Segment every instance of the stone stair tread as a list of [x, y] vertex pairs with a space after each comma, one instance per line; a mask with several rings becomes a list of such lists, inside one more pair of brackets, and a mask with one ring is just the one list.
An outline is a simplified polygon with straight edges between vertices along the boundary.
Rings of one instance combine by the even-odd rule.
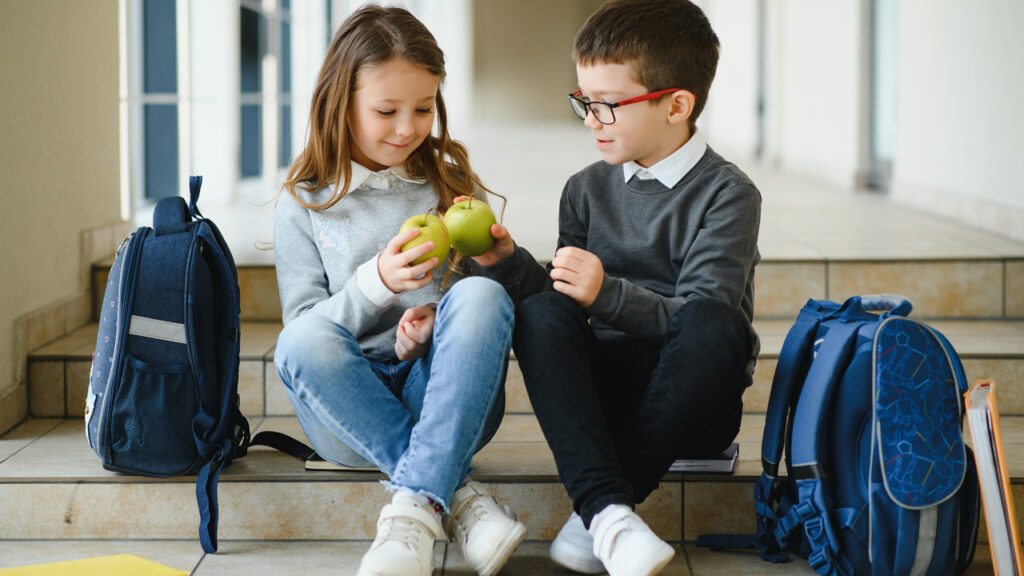
[[[166, 480], [127, 475], [104, 470], [85, 442], [82, 419], [30, 419], [0, 439], [0, 483], [39, 482], [93, 482], [114, 483], [191, 481], [186, 477]], [[507, 414], [498, 432], [489, 444], [473, 458], [474, 477], [485, 482], [556, 482], [558, 478], [553, 458], [533, 414]], [[266, 447], [254, 447], [247, 456], [232, 463], [222, 474], [222, 482], [285, 481], [305, 482], [378, 481], [385, 477], [377, 472], [306, 471], [298, 460]], [[670, 474], [667, 479], [681, 478], [694, 482], [751, 482], [761, 475], [761, 440], [765, 419], [764, 414], [746, 413], [737, 440], [740, 445], [740, 457], [734, 474]], [[1024, 416], [1001, 416], [1001, 423], [1009, 470], [1013, 484], [1024, 484]], [[307, 441], [295, 417], [267, 417], [253, 426], [253, 432], [272, 430], [286, 433], [302, 441]]]
[[[945, 334], [962, 357], [981, 358], [1024, 358], [1024, 320], [927, 320], [928, 324]], [[92, 322], [55, 341], [29, 353], [30, 360], [91, 360], [99, 323]], [[283, 325], [276, 321], [248, 321], [241, 324], [240, 356], [242, 360], [272, 360], [277, 336]], [[786, 334], [792, 324], [792, 320], [764, 319], [755, 319], [754, 325], [761, 338], [761, 357], [777, 358]]]

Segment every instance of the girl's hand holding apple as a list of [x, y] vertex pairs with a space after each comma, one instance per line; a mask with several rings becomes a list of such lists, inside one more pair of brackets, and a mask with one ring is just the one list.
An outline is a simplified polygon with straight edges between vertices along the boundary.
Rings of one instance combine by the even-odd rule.
[[403, 252], [401, 248], [420, 234], [418, 227], [401, 231], [390, 240], [378, 257], [377, 265], [380, 278], [388, 289], [397, 294], [409, 290], [414, 290], [425, 287], [432, 281], [431, 271], [440, 264], [437, 257], [433, 256], [418, 264], [412, 263], [435, 248], [433, 241], [428, 241], [413, 247]]

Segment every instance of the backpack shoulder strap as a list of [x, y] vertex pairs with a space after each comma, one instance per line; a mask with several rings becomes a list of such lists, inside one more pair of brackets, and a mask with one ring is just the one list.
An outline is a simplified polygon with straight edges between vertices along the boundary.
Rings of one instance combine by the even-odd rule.
[[832, 395], [856, 347], [857, 334], [865, 322], [834, 321], [810, 368], [793, 417], [793, 433], [791, 441], [792, 467], [789, 471], [790, 478], [796, 482], [798, 501], [779, 522], [774, 536], [783, 541], [791, 531], [802, 525], [807, 543], [812, 547], [808, 562], [820, 574], [852, 574], [848, 561], [842, 555], [839, 542], [830, 512], [831, 504], [823, 491], [822, 480], [825, 474], [818, 458], [821, 440], [818, 430], [827, 424], [826, 406], [830, 403]]

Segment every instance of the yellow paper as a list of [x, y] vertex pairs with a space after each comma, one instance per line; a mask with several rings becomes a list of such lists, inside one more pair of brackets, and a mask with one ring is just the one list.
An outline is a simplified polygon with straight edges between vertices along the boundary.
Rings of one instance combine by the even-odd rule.
[[176, 570], [131, 554], [118, 555], [11, 568], [0, 569], [0, 576], [187, 576], [188, 572]]

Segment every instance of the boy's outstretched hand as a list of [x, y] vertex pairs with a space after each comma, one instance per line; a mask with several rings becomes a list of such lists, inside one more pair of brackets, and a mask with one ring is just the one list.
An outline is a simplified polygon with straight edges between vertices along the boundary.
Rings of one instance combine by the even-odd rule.
[[400, 362], [419, 358], [425, 355], [429, 349], [436, 312], [433, 308], [425, 306], [419, 306], [406, 309], [397, 326], [395, 349], [396, 354]]
[[[491, 248], [486, 252], [478, 256], [471, 258], [476, 262], [482, 266], [488, 267], [498, 263], [512, 254], [515, 249], [515, 245], [507, 229], [500, 224], [495, 224], [491, 225], [490, 232], [495, 241]], [[469, 199], [469, 196], [460, 196], [455, 198], [454, 203], [458, 203]]]
[[571, 246], [564, 246], [556, 251], [552, 264], [550, 275], [555, 290], [572, 298], [576, 303], [585, 308], [591, 305], [596, 298], [603, 282], [604, 274], [603, 266], [600, 260], [596, 255], [580, 248]]

